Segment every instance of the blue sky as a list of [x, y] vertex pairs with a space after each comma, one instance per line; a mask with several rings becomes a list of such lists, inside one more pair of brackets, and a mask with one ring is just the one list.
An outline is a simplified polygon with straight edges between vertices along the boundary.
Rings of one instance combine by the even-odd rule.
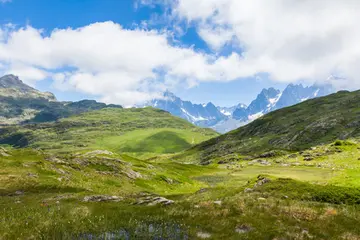
[[[345, 55], [353, 43], [346, 44], [345, 39], [354, 34], [347, 32], [337, 41], [345, 44], [333, 44], [333, 39], [341, 36], [333, 34], [345, 28], [339, 22], [348, 24], [345, 18], [357, 17], [346, 13], [348, 6], [331, 1], [328, 5], [328, 11], [344, 8], [344, 20], [339, 16], [337, 24], [328, 22], [333, 16], [321, 15], [323, 19], [319, 18], [318, 5], [305, 2], [303, 12], [290, 4], [285, 6], [276, 1], [269, 7], [257, 5], [247, 0], [225, 0], [222, 5], [213, 0], [196, 2], [188, 0], [170, 1], [142, 0], [12, 0], [0, 1], [0, 47], [0, 54], [4, 53], [0, 61], [0, 72], [18, 74], [25, 82], [35, 86], [44, 91], [53, 91], [60, 100], [77, 100], [85, 98], [94, 98], [103, 101], [130, 104], [153, 97], [165, 89], [169, 89], [183, 99], [199, 103], [211, 102], [223, 106], [229, 106], [241, 103], [249, 104], [263, 88], [274, 87], [282, 90], [290, 82], [304, 82], [308, 84], [325, 81], [328, 76], [336, 72], [350, 78], [358, 73], [351, 68], [360, 55]], [[294, 32], [294, 24], [298, 24], [298, 18], [291, 19], [294, 14], [305, 19]], [[306, 19], [313, 18], [319, 20], [319, 26], [307, 23]], [[323, 30], [320, 34], [322, 38], [315, 34], [318, 29]], [[329, 51], [333, 53], [333, 57], [327, 56]], [[306, 6], [316, 10], [307, 11]], [[283, 14], [286, 9], [291, 15]], [[357, 3], [352, 9], [359, 7]]]

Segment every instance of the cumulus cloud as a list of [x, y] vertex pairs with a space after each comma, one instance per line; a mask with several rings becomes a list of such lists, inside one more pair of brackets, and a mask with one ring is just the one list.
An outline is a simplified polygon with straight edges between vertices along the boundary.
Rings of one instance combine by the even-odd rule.
[[218, 58], [214, 56], [198, 52], [191, 48], [177, 46], [171, 43], [171, 33], [161, 31], [137, 29], [124, 29], [121, 25], [111, 22], [102, 22], [75, 29], [70, 28], [64, 29], [56, 29], [47, 35], [43, 30], [28, 26], [24, 28], [3, 28], [0, 40], [0, 63], [9, 67], [7, 71], [17, 74], [28, 83], [32, 84], [36, 81], [51, 77], [54, 81], [53, 86], [65, 90], [71, 89], [98, 96], [105, 101], [129, 105], [149, 99], [155, 96], [161, 91], [179, 84], [195, 85], [200, 81], [227, 81], [238, 76], [234, 70], [241, 60], [237, 54], [227, 57]]
[[[331, 74], [339, 75], [346, 78], [347, 86], [360, 87], [358, 79], [360, 75], [359, 65], [360, 61], [360, 29], [358, 25], [360, 18], [360, 1], [354, 0], [335, 0], [321, 1], [305, 0], [301, 1], [295, 0], [201, 0], [196, 1], [188, 0], [178, 0], [171, 3], [173, 15], [197, 26], [199, 34], [208, 44], [215, 51], [231, 41], [242, 49], [242, 55], [241, 68], [247, 66], [250, 75], [263, 72], [268, 73], [273, 80], [287, 82], [300, 80], [319, 81], [326, 81]], [[338, 80], [333, 83], [344, 85], [345, 80]], [[233, 41], [234, 37], [238, 41]]]
[[[104, 101], [129, 105], [144, 101], [157, 96], [159, 92], [179, 86], [191, 87], [206, 81], [230, 81], [246, 77], [253, 77], [264, 74], [273, 80], [286, 83], [304, 80], [311, 82], [330, 82], [339, 87], [360, 88], [360, 83], [357, 79], [360, 74], [360, 29], [357, 25], [360, 20], [360, 2], [356, 0], [331, 0], [325, 1], [299, 0], [178, 0], [174, 1], [142, 0], [137, 4], [166, 4], [166, 17], [176, 25], [166, 30], [137, 29], [126, 29], [114, 22], [103, 22], [95, 23], [79, 28], [55, 29], [49, 32], [29, 26], [22, 28], [7, 24], [0, 28], [0, 64], [2, 72], [11, 72], [17, 74], [27, 82], [31, 84], [46, 78], [52, 78], [54, 87], [64, 90], [75, 90], [96, 96]], [[199, 35], [212, 48], [212, 53], [205, 53], [183, 46], [173, 39], [174, 31], [190, 25], [195, 26]], [[233, 52], [225, 56], [221, 56], [221, 50], [226, 45], [233, 45]]]

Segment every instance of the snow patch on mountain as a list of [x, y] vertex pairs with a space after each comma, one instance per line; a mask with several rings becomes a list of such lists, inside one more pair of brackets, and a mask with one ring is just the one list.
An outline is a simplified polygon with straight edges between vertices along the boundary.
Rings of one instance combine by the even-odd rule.
[[152, 106], [169, 112], [174, 115], [182, 118], [196, 125], [203, 127], [210, 127], [219, 132], [224, 133], [239, 127], [252, 121], [272, 111], [302, 102], [312, 98], [324, 96], [334, 92], [331, 86], [319, 86], [315, 85], [306, 87], [300, 84], [299, 85], [289, 84], [283, 91], [277, 90], [273, 88], [263, 89], [257, 96], [255, 100], [251, 102], [249, 106], [242, 104], [230, 107], [215, 107], [215, 105], [210, 102], [206, 104], [194, 104], [189, 101], [184, 101], [167, 90], [161, 98], [150, 101], [142, 106]]

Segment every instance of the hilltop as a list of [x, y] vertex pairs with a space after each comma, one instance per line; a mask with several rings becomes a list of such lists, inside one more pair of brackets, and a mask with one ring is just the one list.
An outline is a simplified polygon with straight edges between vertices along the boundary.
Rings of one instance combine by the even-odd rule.
[[179, 157], [189, 160], [199, 161], [203, 163], [207, 163], [219, 159], [230, 158], [234, 160], [238, 160], [245, 156], [256, 156], [274, 150], [297, 151], [306, 149], [321, 144], [327, 144], [338, 139], [345, 139], [353, 137], [358, 137], [360, 134], [359, 128], [360, 124], [359, 119], [360, 109], [358, 104], [360, 100], [360, 91], [353, 92], [342, 91], [323, 97], [309, 100], [296, 105], [271, 112], [247, 125], [213, 139], [202, 143], [194, 147]]
[[0, 130], [0, 144], [8, 144], [19, 147], [31, 147], [59, 153], [66, 153], [74, 151], [95, 150], [99, 149], [134, 154], [137, 156], [152, 156], [155, 154], [172, 153], [179, 152], [188, 148], [193, 145], [209, 139], [218, 135], [214, 130], [199, 128], [184, 120], [173, 116], [169, 113], [162, 110], [150, 108], [132, 108], [128, 109], [114, 108], [103, 108], [105, 109], [87, 112], [61, 119], [56, 122], [37, 124], [29, 124], [21, 126], [10, 126]]

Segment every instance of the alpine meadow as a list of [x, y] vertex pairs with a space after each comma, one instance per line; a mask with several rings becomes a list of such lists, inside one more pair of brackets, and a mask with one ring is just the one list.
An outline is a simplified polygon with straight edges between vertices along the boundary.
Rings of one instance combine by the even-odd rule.
[[0, 240], [25, 239], [113, 240], [117, 239], [186, 240], [198, 239], [305, 240], [360, 240], [360, 89], [359, 78], [360, 4], [352, 0], [334, 1], [223, 0], [215, 1], [170, 0], [166, 1], [144, 0], [126, 0], [52, 1], [0, 0]]

